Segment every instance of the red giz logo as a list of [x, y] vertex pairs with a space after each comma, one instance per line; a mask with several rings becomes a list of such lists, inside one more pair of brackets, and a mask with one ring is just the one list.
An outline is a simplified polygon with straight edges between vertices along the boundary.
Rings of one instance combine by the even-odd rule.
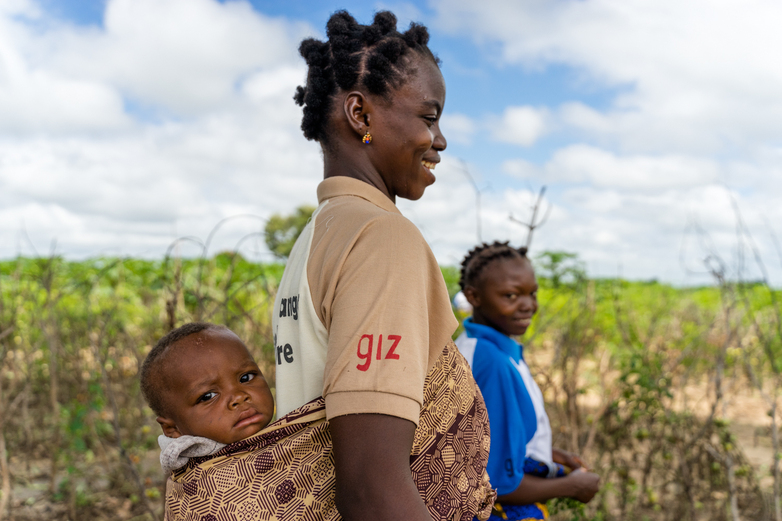
[[[360, 337], [357, 347], [357, 355], [359, 359], [365, 361], [356, 366], [359, 371], [368, 371], [373, 357], [374, 334], [365, 334]], [[378, 338], [375, 360], [379, 360], [386, 359], [399, 360], [400, 356], [394, 352], [402, 337], [398, 335], [387, 335], [386, 339], [393, 342], [383, 358], [382, 354], [383, 346], [383, 335], [381, 333]], [[362, 344], [366, 350], [362, 351]]]

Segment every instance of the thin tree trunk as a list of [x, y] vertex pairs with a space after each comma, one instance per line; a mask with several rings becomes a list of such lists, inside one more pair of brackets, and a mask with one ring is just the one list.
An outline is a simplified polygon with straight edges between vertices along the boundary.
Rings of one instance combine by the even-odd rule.
[[775, 516], [775, 521], [782, 521], [782, 506], [780, 503], [780, 465], [779, 467], [780, 456], [779, 435], [777, 421], [777, 407], [776, 388], [773, 397], [773, 402], [771, 410], [771, 426], [773, 453], [773, 496]]
[[123, 445], [121, 433], [121, 428], [119, 423], [120, 413], [116, 400], [109, 376], [106, 370], [106, 361], [101, 354], [99, 347], [99, 343], [102, 339], [102, 331], [101, 334], [96, 334], [92, 342], [92, 348], [95, 359], [99, 362], [101, 374], [101, 379], [105, 394], [108, 398], [112, 413], [112, 425], [114, 430], [116, 446], [119, 452], [120, 458], [130, 474], [133, 482], [138, 490], [139, 498], [145, 509], [154, 521], [159, 519], [149, 502], [145, 492], [145, 488], [140, 475]]
[[0, 496], [0, 520], [4, 519], [7, 513], [10, 520], [10, 510], [12, 489], [11, 488], [11, 478], [6, 448], [6, 443], [4, 433], [4, 425], [0, 425], [0, 474], [2, 478], [2, 496]]
[[732, 521], [740, 521], [735, 474], [735, 470], [732, 457], [730, 453], [727, 453], [725, 460], [725, 465], [727, 469], [727, 476], [729, 488], [730, 506]]
[[[53, 329], [51, 325], [46, 326], [50, 353], [49, 367], [50, 385], [50, 408], [52, 419], [53, 434], [51, 446], [51, 454], [50, 477], [49, 489], [51, 494], [56, 493], [56, 477], [58, 466], [59, 449], [61, 436], [60, 427], [60, 406], [58, 398], [59, 394], [59, 388], [57, 364], [58, 362], [58, 343], [55, 337]], [[49, 311], [51, 318], [51, 307]]]

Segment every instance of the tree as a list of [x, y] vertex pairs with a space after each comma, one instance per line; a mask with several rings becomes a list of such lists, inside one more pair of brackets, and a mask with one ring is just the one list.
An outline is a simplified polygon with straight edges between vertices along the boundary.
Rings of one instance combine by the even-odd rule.
[[586, 272], [584, 264], [578, 258], [578, 254], [561, 251], [544, 251], [536, 257], [536, 270], [540, 276], [550, 279], [554, 288], [558, 288], [562, 285], [571, 285], [579, 283], [586, 279]]
[[279, 259], [287, 259], [291, 251], [294, 244], [307, 223], [310, 219], [316, 207], [308, 205], [302, 205], [295, 210], [292, 214], [285, 216], [278, 214], [274, 214], [267, 222], [265, 229], [265, 241], [270, 251]]

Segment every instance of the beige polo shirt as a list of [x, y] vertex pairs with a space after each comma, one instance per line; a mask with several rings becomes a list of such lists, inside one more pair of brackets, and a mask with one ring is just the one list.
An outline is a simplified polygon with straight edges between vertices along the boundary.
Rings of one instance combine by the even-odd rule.
[[359, 413], [380, 413], [407, 419], [417, 424], [423, 401], [424, 380], [457, 326], [439, 266], [420, 232], [383, 193], [366, 183], [348, 177], [335, 177], [324, 180], [318, 187], [319, 206], [293, 248], [278, 290], [273, 318], [276, 352], [277, 411], [279, 417], [321, 395], [325, 396], [327, 417]]

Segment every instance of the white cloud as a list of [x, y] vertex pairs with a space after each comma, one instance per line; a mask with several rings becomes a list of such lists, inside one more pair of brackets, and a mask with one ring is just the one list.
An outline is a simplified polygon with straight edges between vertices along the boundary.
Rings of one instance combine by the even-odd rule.
[[635, 156], [619, 157], [607, 151], [586, 145], [571, 145], [556, 152], [546, 166], [546, 170], [555, 180], [574, 182], [586, 182], [595, 187], [642, 191], [700, 186], [719, 180], [719, 166], [713, 161], [677, 155], [655, 156]]
[[463, 114], [446, 112], [442, 116], [440, 122], [440, 126], [447, 141], [456, 143], [468, 145], [472, 144], [473, 138], [477, 130], [477, 125], [471, 118]]
[[562, 148], [553, 153], [550, 160], [543, 166], [539, 167], [520, 159], [508, 160], [503, 165], [503, 171], [511, 175], [524, 179], [535, 179], [543, 183], [557, 183], [584, 184], [596, 188], [616, 189], [621, 191], [644, 192], [687, 188], [706, 185], [720, 181], [723, 176], [720, 164], [715, 161], [701, 158], [681, 155], [635, 155], [621, 156], [597, 147], [581, 144], [574, 144]]
[[24, 16], [30, 18], [35, 18], [40, 17], [41, 13], [37, 6], [33, 2], [32, 0], [5, 0], [0, 3], [0, 14], [9, 15]]
[[[507, 159], [501, 169], [511, 177], [548, 186], [554, 209], [550, 220], [537, 238], [538, 246], [579, 252], [589, 261], [592, 273], [637, 277], [656, 276], [669, 280], [681, 280], [684, 272], [678, 257], [683, 237], [691, 236], [697, 222], [721, 256], [732, 261], [737, 247], [735, 201], [768, 264], [773, 264], [777, 284], [782, 278], [768, 228], [782, 221], [782, 207], [778, 203], [782, 187], [782, 125], [782, 71], [774, 52], [782, 45], [782, 33], [776, 28], [782, 16], [782, 4], [773, 0], [727, 1], [567, 0], [562, 2], [490, 0], [478, 4], [464, 0], [436, 0], [437, 26], [461, 37], [467, 35], [500, 58], [501, 66], [514, 65], [544, 73], [549, 66], [566, 67], [587, 83], [613, 96], [605, 106], [590, 106], [577, 98], [549, 106], [544, 128], [562, 145], [543, 161]], [[703, 251], [687, 250], [695, 266], [702, 262]], [[504, 204], [497, 200], [489, 207], [498, 211]]]
[[503, 172], [513, 177], [526, 180], [533, 179], [539, 179], [543, 172], [541, 168], [534, 164], [522, 159], [510, 159], [503, 162], [501, 169]]
[[[109, 247], [122, 254], [154, 253], [159, 256], [177, 234], [205, 237], [218, 220], [237, 214], [253, 214], [262, 218], [315, 200], [315, 188], [323, 173], [318, 145], [305, 141], [300, 132], [301, 109], [291, 100], [296, 86], [305, 80], [306, 69], [295, 51], [302, 35], [312, 31], [306, 26], [260, 15], [244, 2], [217, 3], [211, 0], [112, 0], [107, 4], [104, 28], [74, 26], [48, 18], [31, 2], [0, 8], [0, 209], [0, 256], [13, 255], [27, 243], [18, 239], [23, 228], [37, 248], [46, 250], [51, 239], [57, 239], [60, 251], [73, 255], [93, 255]], [[260, 229], [258, 219], [236, 219], [223, 229], [218, 247], [232, 247], [247, 231]], [[142, 112], [126, 109], [126, 97]]]
[[[532, 257], [546, 250], [561, 250], [579, 253], [593, 276], [621, 276], [646, 279], [656, 278], [679, 283], [710, 283], [710, 278], [703, 273], [703, 260], [708, 253], [717, 253], [735, 270], [736, 240], [736, 219], [731, 200], [737, 201], [743, 218], [754, 235], [764, 259], [770, 267], [773, 282], [782, 280], [782, 272], [774, 261], [777, 257], [765, 226], [765, 221], [778, 222], [782, 221], [782, 208], [765, 214], [758, 208], [768, 208], [767, 201], [730, 192], [720, 185], [708, 184], [653, 192], [638, 191], [632, 192], [586, 186], [555, 190], [550, 187], [541, 211], [548, 214], [548, 219], [534, 234], [531, 253]], [[438, 169], [438, 179], [419, 202], [399, 201], [399, 208], [421, 229], [441, 263], [457, 265], [468, 250], [478, 243], [475, 195], [455, 162], [444, 161]], [[520, 245], [526, 240], [527, 228], [508, 219], [511, 214], [518, 220], [529, 221], [538, 194], [530, 188], [483, 192], [481, 200], [481, 241], [508, 240]], [[712, 249], [707, 251], [702, 245], [704, 239], [693, 226], [695, 222], [705, 229]], [[757, 277], [760, 271], [748, 261], [744, 277]], [[698, 274], [690, 274], [688, 270], [696, 270]]]
[[[302, 111], [291, 100], [306, 71], [295, 50], [302, 36], [315, 32], [308, 26], [258, 14], [244, 1], [186, 0], [108, 0], [103, 27], [82, 27], [51, 19], [31, 0], [0, 0], [0, 257], [31, 251], [24, 234], [45, 255], [53, 238], [65, 255], [126, 254], [159, 257], [174, 238], [183, 235], [203, 237], [224, 217], [253, 214], [226, 222], [211, 251], [233, 247], [243, 236], [260, 231], [263, 217], [315, 201], [315, 188], [323, 173], [319, 146], [304, 139], [299, 128]], [[514, 106], [493, 118], [446, 111], [441, 124], [449, 142], [471, 146], [479, 131], [522, 146], [533, 146], [546, 134], [560, 139], [564, 131], [583, 133], [576, 144], [565, 143], [540, 165], [522, 159], [506, 160], [501, 169], [531, 185], [525, 188], [512, 178], [508, 187], [481, 191], [479, 216], [475, 192], [449, 149], [436, 172], [438, 180], [419, 202], [399, 201], [400, 208], [421, 228], [441, 263], [456, 264], [479, 238], [524, 241], [526, 230], [508, 218], [528, 219], [540, 184], [548, 184], [549, 220], [535, 235], [532, 252], [553, 249], [580, 252], [593, 274], [639, 277], [680, 280], [679, 247], [689, 222], [707, 224], [716, 248], [729, 253], [736, 239], [731, 197], [737, 201], [768, 259], [775, 258], [765, 239], [765, 222], [782, 222], [778, 195], [782, 189], [782, 150], [779, 146], [779, 69], [769, 66], [768, 52], [739, 39], [735, 46], [715, 42], [715, 50], [688, 44], [717, 34], [749, 34], [740, 26], [749, 14], [738, 16], [732, 33], [720, 23], [730, 9], [727, 4], [611, 3], [606, 0], [506, 3], [489, 0], [479, 7], [453, 0], [442, 22], [469, 29], [478, 38], [500, 38], [505, 60], [533, 67], [559, 62], [576, 67], [607, 85], [620, 85], [622, 94], [604, 111], [576, 102], [556, 107]], [[480, 186], [504, 186], [476, 163], [467, 165]], [[773, 18], [775, 7], [754, 0], [748, 7]], [[243, 245], [253, 252], [264, 252], [257, 238]], [[716, 53], [727, 58], [717, 66], [704, 58]], [[694, 22], [696, 15], [709, 18], [709, 28]], [[726, 152], [727, 161], [711, 151]]]
[[549, 124], [548, 122], [549, 118], [548, 110], [544, 108], [536, 108], [529, 106], [506, 107], [501, 120], [494, 125], [494, 135], [495, 139], [504, 142], [527, 146], [533, 145], [541, 136], [547, 132]]
[[488, 0], [479, 4], [465, 0], [437, 1], [438, 25], [457, 34], [471, 34], [475, 40], [500, 43], [503, 61], [538, 68], [554, 63], [574, 67], [605, 86], [621, 88], [612, 106], [600, 115], [569, 109], [570, 121], [590, 132], [600, 132], [626, 149], [641, 152], [719, 152], [726, 146], [751, 149], [759, 143], [780, 141], [782, 128], [778, 123], [782, 117], [782, 70], [774, 51], [782, 46], [782, 34], [777, 27], [782, 15], [782, 4], [773, 0], [751, 0], [744, 2], [697, 0], [688, 2], [632, 0], [628, 1], [600, 0], [550, 2], [543, 0], [526, 1]]
[[185, 115], [218, 108], [231, 101], [235, 95], [236, 85], [252, 72], [298, 62], [296, 48], [301, 36], [313, 32], [309, 28], [266, 17], [256, 12], [245, 2], [231, 2], [220, 4], [211, 0], [112, 0], [107, 6], [105, 16], [105, 32], [81, 34], [73, 40], [73, 45], [56, 57], [59, 67], [115, 84], [132, 98]]

